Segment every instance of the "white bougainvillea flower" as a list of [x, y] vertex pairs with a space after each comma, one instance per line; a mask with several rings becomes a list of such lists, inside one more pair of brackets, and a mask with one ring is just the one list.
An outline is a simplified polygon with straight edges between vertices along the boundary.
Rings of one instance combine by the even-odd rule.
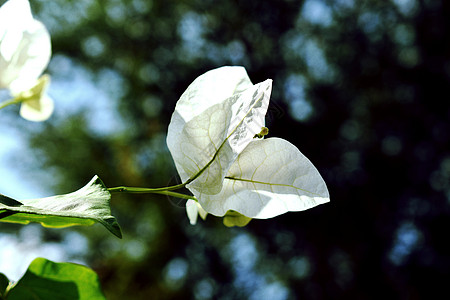
[[329, 201], [329, 194], [325, 183], [317, 170], [307, 158], [293, 145], [283, 139], [275, 138], [263, 139], [255, 138], [265, 124], [264, 119], [268, 106], [272, 83], [270, 79], [253, 86], [243, 67], [223, 67], [208, 72], [197, 78], [187, 89], [178, 101], [168, 129], [167, 144], [182, 180], [198, 200], [198, 205], [194, 205], [193, 200], [188, 201], [187, 210], [191, 223], [195, 223], [200, 208], [206, 212], [217, 216], [224, 216], [229, 225], [243, 226], [252, 218], [270, 218], [291, 211], [301, 211]]
[[191, 224], [195, 225], [197, 221], [198, 215], [204, 220], [206, 218], [207, 214], [207, 213], [201, 206], [197, 201], [192, 200], [188, 200], [186, 203], [186, 211]]
[[0, 88], [8, 88], [12, 95], [18, 99], [23, 100], [20, 112], [21, 116], [28, 120], [37, 121], [42, 121], [48, 118], [51, 114], [53, 110], [53, 102], [46, 93], [46, 88], [49, 81], [49, 77], [39, 78], [48, 64], [51, 56], [51, 45], [50, 36], [47, 30], [43, 24], [33, 18], [28, 0], [10, 0], [0, 7]]

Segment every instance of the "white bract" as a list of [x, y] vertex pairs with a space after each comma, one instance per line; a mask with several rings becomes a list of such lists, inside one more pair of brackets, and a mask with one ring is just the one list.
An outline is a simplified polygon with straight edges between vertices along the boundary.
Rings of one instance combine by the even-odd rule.
[[199, 212], [203, 218], [209, 213], [218, 216], [224, 216], [232, 223], [241, 214], [246, 217], [264, 219], [274, 217], [289, 211], [301, 211], [329, 201], [329, 194], [325, 183], [316, 168], [294, 145], [280, 138], [259, 139], [255, 137], [265, 125], [265, 116], [269, 102], [272, 84], [269, 80], [253, 85], [243, 67], [223, 67], [208, 72], [197, 78], [187, 89], [178, 101], [168, 129], [167, 143], [180, 177], [199, 202], [189, 200], [186, 207], [189, 218], [194, 225]]
[[188, 200], [186, 203], [186, 211], [191, 224], [194, 225], [195, 225], [199, 214], [202, 219], [205, 219], [207, 215], [207, 213], [200, 205], [197, 201], [192, 200]]
[[49, 62], [51, 54], [51, 47], [50, 36], [47, 30], [43, 24], [33, 18], [28, 0], [10, 0], [0, 7], [0, 88], [8, 89], [13, 96], [22, 103], [20, 111], [21, 116], [28, 120], [37, 121], [42, 121], [48, 118], [53, 111], [53, 102], [46, 93], [49, 80], [48, 76], [39, 78]]

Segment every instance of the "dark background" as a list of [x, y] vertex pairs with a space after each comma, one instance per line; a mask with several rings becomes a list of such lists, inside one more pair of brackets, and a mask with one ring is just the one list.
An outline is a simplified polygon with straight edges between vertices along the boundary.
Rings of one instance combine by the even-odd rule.
[[[49, 121], [37, 124], [17, 119], [18, 107], [5, 109], [3, 124], [9, 122], [26, 135], [28, 149], [10, 157], [28, 175], [26, 179], [57, 193], [66, 193], [79, 188], [97, 173], [109, 188], [120, 185], [148, 187], [166, 186], [179, 181], [165, 142], [166, 132], [176, 101], [189, 84], [203, 72], [224, 65], [244, 65], [254, 83], [270, 78], [275, 81], [267, 120], [269, 135], [284, 138], [296, 145], [318, 168], [329, 188], [332, 202], [304, 212], [290, 213], [268, 220], [253, 220], [244, 228], [225, 228], [221, 219], [211, 216], [194, 226], [190, 226], [181, 200], [154, 195], [112, 195], [112, 209], [123, 229], [123, 241], [111, 236], [101, 227], [43, 231], [46, 240], [60, 242], [66, 233], [76, 230], [88, 238], [87, 252], [82, 256], [88, 265], [98, 271], [107, 299], [294, 299], [443, 299], [450, 296], [450, 248], [447, 237], [450, 226], [450, 119], [449, 92], [450, 60], [450, 1], [405, 0], [385, 1], [370, 0], [176, 1], [32, 1], [33, 14], [47, 25], [52, 36], [53, 57], [47, 72], [52, 75], [51, 93], [57, 110]], [[1, 225], [6, 233], [21, 228]]]

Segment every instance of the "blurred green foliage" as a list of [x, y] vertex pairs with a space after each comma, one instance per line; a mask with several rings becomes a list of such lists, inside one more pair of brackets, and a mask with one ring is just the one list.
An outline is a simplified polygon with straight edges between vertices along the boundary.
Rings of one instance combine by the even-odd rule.
[[[450, 270], [449, 247], [445, 241], [444, 230], [449, 227], [450, 173], [449, 82], [450, 70], [450, 4], [443, 0], [371, 0], [167, 1], [121, 0], [31, 1], [35, 16], [47, 25], [52, 36], [53, 56], [49, 69], [52, 79], [50, 94], [55, 100], [57, 110], [50, 120], [38, 125], [16, 120], [16, 126], [28, 134], [30, 152], [15, 153], [16, 164], [29, 174], [28, 178], [61, 193], [70, 191], [97, 173], [109, 188], [120, 185], [150, 187], [165, 186], [179, 181], [165, 143], [165, 134], [177, 99], [195, 78], [209, 69], [224, 65], [244, 65], [254, 83], [270, 78], [275, 81], [267, 121], [271, 135], [285, 138], [297, 146], [318, 168], [330, 188], [331, 203], [300, 213], [291, 213], [269, 220], [253, 220], [244, 228], [226, 228], [220, 219], [212, 216], [194, 226], [190, 226], [181, 200], [155, 195], [112, 195], [112, 209], [124, 232], [124, 240], [118, 240], [98, 228], [78, 230], [90, 239], [86, 260], [98, 273], [107, 299], [355, 299], [375, 299], [388, 296], [399, 299], [442, 298], [449, 294], [446, 285]], [[46, 237], [55, 240], [63, 239], [64, 232], [45, 231]], [[16, 110], [7, 110], [15, 118]]]

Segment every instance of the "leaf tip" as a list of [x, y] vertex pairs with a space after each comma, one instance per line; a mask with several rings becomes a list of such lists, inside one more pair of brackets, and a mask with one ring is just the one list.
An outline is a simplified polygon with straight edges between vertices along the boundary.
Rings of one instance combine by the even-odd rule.
[[123, 238], [121, 228], [115, 217], [109, 217], [101, 220], [101, 223], [113, 234], [117, 237], [121, 239]]

